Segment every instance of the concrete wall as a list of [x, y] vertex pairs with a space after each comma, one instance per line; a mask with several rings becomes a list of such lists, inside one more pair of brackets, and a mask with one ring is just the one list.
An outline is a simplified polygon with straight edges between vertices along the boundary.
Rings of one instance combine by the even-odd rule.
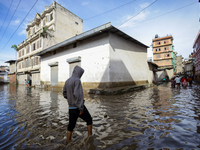
[[77, 47], [73, 48], [72, 45], [65, 49], [60, 52], [58, 52], [54, 55], [51, 55], [47, 54], [46, 56], [42, 56], [41, 67], [41, 80], [42, 84], [46, 85], [50, 85], [51, 79], [51, 67], [47, 64], [51, 63], [58, 62], [58, 82], [59, 86], [63, 86], [65, 82], [70, 76], [69, 77], [70, 72], [69, 68], [70, 64], [66, 60], [69, 59], [80, 56], [81, 60], [80, 64], [82, 68], [84, 68], [85, 72], [82, 77], [81, 80], [83, 82], [83, 86], [88, 87], [97, 87], [99, 86], [101, 82], [109, 82], [109, 73], [107, 69], [108, 68], [109, 60], [109, 39], [107, 34], [103, 35], [102, 37], [102, 35], [88, 39], [85, 41], [80, 42], [82, 43], [77, 43]]
[[149, 68], [147, 62], [147, 48], [141, 46], [118, 36], [113, 34], [110, 34], [110, 39], [109, 37], [110, 43], [110, 67], [109, 65], [110, 71], [110, 82], [114, 82], [112, 83], [117, 85], [114, 86], [128, 85], [139, 84], [143, 84], [148, 82], [148, 78]]
[[83, 32], [83, 23], [82, 19], [78, 17], [72, 13], [68, 10], [61, 6], [57, 4], [56, 9], [56, 13], [55, 17], [56, 27], [55, 35], [56, 39], [54, 39], [58, 42], [60, 42], [75, 36]]
[[70, 76], [70, 64], [66, 61], [76, 57], [80, 57], [81, 59], [80, 65], [85, 71], [81, 79], [82, 83], [84, 87], [97, 88], [101, 88], [121, 86], [127, 85], [140, 84], [144, 84], [148, 82], [152, 82], [151, 76], [149, 79], [149, 68], [147, 62], [147, 48], [138, 45], [124, 39], [114, 34], [104, 33], [81, 42], [77, 43], [77, 47], [73, 48], [71, 45], [64, 49], [60, 49], [56, 50], [56, 54], [50, 53], [43, 55], [41, 59], [41, 75], [40, 73], [41, 81], [42, 85], [51, 85], [51, 68], [49, 64], [57, 63], [58, 67], [58, 86], [63, 86], [65, 82]]
[[25, 85], [25, 79], [27, 79], [27, 74], [19, 74], [21, 75], [17, 75], [17, 83], [20, 84]]
[[156, 74], [156, 80], [159, 81], [163, 81], [163, 78], [167, 77], [165, 76], [168, 75], [169, 77], [169, 79], [170, 81], [173, 76], [174, 78], [174, 74], [173, 69], [163, 69], [165, 70], [157, 71]]
[[32, 85], [30, 86], [36, 86], [40, 85], [40, 73], [35, 73], [33, 74], [32, 75], [32, 84], [31, 82]]

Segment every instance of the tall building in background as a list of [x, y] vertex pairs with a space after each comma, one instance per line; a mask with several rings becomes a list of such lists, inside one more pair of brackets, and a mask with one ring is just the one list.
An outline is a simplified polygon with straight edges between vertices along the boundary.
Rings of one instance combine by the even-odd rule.
[[169, 37], [168, 35], [164, 37], [160, 37], [157, 35], [156, 35], [154, 40], [153, 38], [153, 51], [154, 63], [156, 63], [160, 68], [165, 69], [173, 69], [174, 74], [175, 72], [175, 56], [173, 42], [173, 37], [170, 35]]
[[193, 45], [193, 51], [195, 55], [195, 79], [198, 81], [200, 81], [200, 31], [199, 31]]
[[[17, 46], [17, 78], [18, 84], [24, 84], [25, 79], [28, 80], [32, 80], [32, 85], [40, 85], [40, 57], [38, 56], [36, 57], [33, 55], [63, 41], [82, 33], [83, 27], [83, 20], [65, 8], [54, 1], [50, 6], [45, 6], [44, 11], [40, 13], [36, 13], [35, 17], [31, 22], [30, 20], [27, 26], [26, 31], [27, 38], [21, 43]], [[57, 53], [54, 50], [53, 54]]]

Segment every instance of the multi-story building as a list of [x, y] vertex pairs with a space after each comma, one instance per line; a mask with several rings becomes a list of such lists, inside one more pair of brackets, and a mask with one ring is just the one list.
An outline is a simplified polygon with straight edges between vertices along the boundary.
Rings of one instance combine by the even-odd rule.
[[190, 58], [186, 58], [183, 63], [184, 67], [184, 75], [191, 76], [193, 77], [194, 72], [194, 68], [192, 56], [190, 54]]
[[156, 34], [155, 39], [153, 39], [153, 51], [154, 63], [156, 63], [160, 68], [165, 69], [173, 69], [173, 72], [175, 72], [175, 56], [173, 42], [173, 37], [168, 35], [164, 37], [158, 37], [158, 34], [157, 36]]
[[199, 31], [197, 36], [194, 42], [193, 46], [193, 50], [195, 54], [195, 79], [198, 81], [200, 81], [200, 31]]
[[178, 56], [176, 56], [175, 63], [175, 70], [176, 74], [182, 74], [183, 72], [183, 63], [182, 59], [183, 59], [182, 55]]
[[35, 57], [33, 56], [34, 54], [44, 50], [45, 49], [77, 35], [83, 32], [83, 20], [75, 15], [71, 12], [54, 1], [50, 6], [46, 6], [44, 11], [40, 14], [37, 13], [32, 21], [29, 21], [29, 24], [27, 25], [26, 32], [27, 39], [25, 39], [22, 43], [17, 46], [17, 78], [18, 84], [24, 84], [25, 79], [31, 79], [32, 81], [32, 85], [40, 85], [40, 58], [39, 56]]

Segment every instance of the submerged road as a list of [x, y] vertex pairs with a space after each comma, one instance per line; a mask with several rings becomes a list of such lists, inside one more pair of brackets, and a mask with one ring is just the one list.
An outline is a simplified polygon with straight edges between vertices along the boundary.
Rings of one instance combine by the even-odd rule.
[[0, 85], [0, 149], [49, 149], [68, 149], [99, 150], [103, 149], [107, 150], [120, 149], [124, 150], [143, 149], [200, 149], [200, 85], [194, 83], [192, 87], [183, 88], [179, 90], [170, 88], [170, 84], [165, 83], [161, 85], [138, 91], [113, 96], [85, 95], [85, 104], [93, 118], [93, 137], [87, 142], [82, 141], [87, 135], [86, 125], [83, 121], [79, 119], [74, 131], [71, 144], [65, 145], [68, 120], [68, 107], [67, 102], [63, 97], [61, 92], [53, 91], [49, 91], [42, 89], [27, 88], [23, 86], [4, 85]]

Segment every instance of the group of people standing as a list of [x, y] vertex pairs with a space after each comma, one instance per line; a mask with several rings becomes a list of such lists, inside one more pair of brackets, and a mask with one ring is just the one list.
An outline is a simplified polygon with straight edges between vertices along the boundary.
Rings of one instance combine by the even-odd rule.
[[192, 83], [192, 78], [190, 75], [188, 78], [183, 76], [182, 77], [180, 76], [175, 76], [177, 77], [173, 77], [171, 80], [171, 87], [174, 88], [175, 88], [176, 85], [178, 90], [179, 88], [180, 90], [181, 86], [185, 88], [188, 86], [188, 82], [191, 87]]

